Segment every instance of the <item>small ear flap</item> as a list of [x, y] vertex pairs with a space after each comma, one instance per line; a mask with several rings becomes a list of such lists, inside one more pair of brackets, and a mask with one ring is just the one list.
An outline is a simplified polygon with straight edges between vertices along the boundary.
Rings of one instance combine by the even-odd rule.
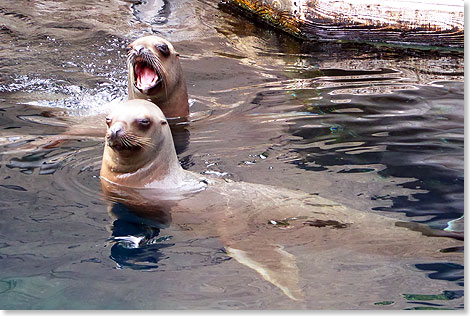
[[161, 123], [162, 127], [163, 126], [168, 124], [166, 120], [162, 120]]
[[132, 49], [133, 48], [130, 43], [126, 48], [126, 52], [129, 53]]

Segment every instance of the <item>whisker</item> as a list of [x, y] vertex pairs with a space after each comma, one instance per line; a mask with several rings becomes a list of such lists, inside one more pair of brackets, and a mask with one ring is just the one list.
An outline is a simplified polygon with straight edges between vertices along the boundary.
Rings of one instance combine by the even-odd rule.
[[127, 139], [125, 138], [121, 138], [121, 144], [125, 147], [131, 147]]
[[144, 147], [155, 148], [155, 146], [153, 143], [151, 138], [146, 137], [142, 137], [128, 132], [129, 133], [127, 133], [121, 137], [121, 143], [127, 147], [133, 147], [137, 146], [142, 148]]

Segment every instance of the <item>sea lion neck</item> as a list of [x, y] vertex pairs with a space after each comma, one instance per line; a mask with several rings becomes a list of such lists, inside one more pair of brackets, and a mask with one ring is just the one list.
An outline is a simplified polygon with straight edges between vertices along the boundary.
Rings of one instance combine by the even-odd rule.
[[165, 115], [166, 117], [171, 118], [183, 118], [189, 116], [189, 110], [188, 95], [186, 89], [186, 85], [184, 82], [178, 86], [179, 92], [170, 94], [171, 96], [167, 99], [159, 100], [151, 98], [151, 101], [159, 106], [159, 107]]

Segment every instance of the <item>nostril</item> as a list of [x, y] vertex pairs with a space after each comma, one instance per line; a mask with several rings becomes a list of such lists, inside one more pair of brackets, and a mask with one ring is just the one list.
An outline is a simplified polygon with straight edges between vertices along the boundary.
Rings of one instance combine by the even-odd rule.
[[139, 55], [143, 50], [145, 48], [142, 46], [135, 46], [134, 49]]
[[110, 139], [113, 140], [114, 140], [122, 136], [123, 132], [121, 127], [110, 130]]

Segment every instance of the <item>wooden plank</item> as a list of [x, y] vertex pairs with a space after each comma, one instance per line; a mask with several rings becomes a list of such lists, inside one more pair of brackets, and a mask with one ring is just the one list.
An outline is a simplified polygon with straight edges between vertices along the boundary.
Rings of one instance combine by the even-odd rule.
[[463, 48], [464, 40], [464, 0], [400, 0], [388, 1], [366, 0], [227, 0], [244, 10], [248, 11], [272, 25], [300, 37], [312, 39], [358, 41], [389, 43], [402, 45], [406, 44]]

